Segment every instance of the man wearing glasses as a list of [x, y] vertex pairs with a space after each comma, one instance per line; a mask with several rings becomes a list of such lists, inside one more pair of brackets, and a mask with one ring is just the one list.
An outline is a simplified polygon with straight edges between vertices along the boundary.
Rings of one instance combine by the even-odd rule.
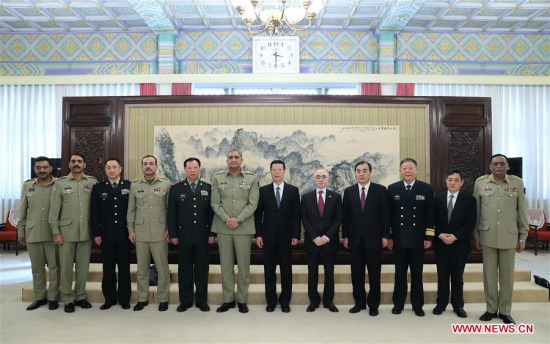
[[491, 157], [489, 168], [492, 173], [481, 177], [476, 180], [473, 194], [477, 204], [477, 225], [474, 231], [475, 244], [478, 249], [482, 249], [483, 260], [484, 286], [486, 302], [486, 312], [480, 317], [480, 321], [489, 321], [498, 316], [506, 324], [516, 323], [511, 316], [512, 297], [514, 278], [515, 254], [524, 251], [528, 230], [527, 207], [523, 181], [519, 177], [505, 174], [509, 168], [506, 155], [496, 154]]
[[136, 245], [138, 302], [134, 307], [133, 311], [140, 311], [148, 305], [149, 291], [149, 269], [150, 259], [152, 255], [158, 274], [157, 292], [159, 303], [158, 311], [166, 311], [168, 307], [170, 280], [170, 275], [168, 261], [168, 249], [167, 244], [169, 237], [166, 222], [166, 211], [171, 183], [167, 178], [156, 175], [157, 167], [157, 158], [151, 155], [146, 155], [142, 160], [141, 166], [144, 176], [132, 181], [128, 206], [127, 223], [130, 241]]
[[[49, 215], [49, 220], [52, 230], [54, 243], [59, 246], [61, 289], [61, 301], [65, 303], [64, 312], [71, 313], [75, 311], [75, 305], [87, 310], [93, 306], [86, 300], [87, 294], [85, 289], [89, 266], [91, 251], [91, 241], [89, 211], [92, 188], [98, 182], [95, 178], [84, 174], [86, 166], [85, 157], [77, 152], [70, 157], [69, 168], [70, 172], [68, 176], [61, 177], [54, 184]], [[75, 269], [75, 286], [72, 290], [73, 264]]]
[[250, 282], [250, 260], [252, 239], [255, 233], [254, 214], [258, 204], [259, 196], [259, 184], [258, 179], [254, 173], [245, 171], [241, 168], [243, 161], [242, 153], [236, 149], [230, 149], [227, 155], [228, 170], [220, 171], [214, 175], [212, 183], [211, 205], [215, 214], [212, 227], [212, 232], [217, 233], [222, 279], [223, 303], [217, 310], [218, 313], [227, 311], [235, 307], [234, 278], [234, 263], [236, 255], [238, 270], [237, 299], [239, 313], [247, 313], [249, 310], [246, 304], [248, 290]]
[[324, 275], [323, 306], [331, 312], [338, 312], [338, 308], [333, 304], [334, 294], [334, 266], [336, 258], [336, 252], [339, 246], [339, 230], [342, 219], [342, 199], [340, 194], [327, 189], [329, 178], [328, 172], [324, 169], [319, 169], [314, 172], [315, 189], [303, 195], [301, 201], [302, 209], [301, 213], [305, 234], [304, 242], [306, 250], [306, 256], [308, 267], [308, 295], [311, 303], [307, 308], [306, 312], [314, 312], [320, 305], [321, 297], [318, 291], [318, 270], [321, 260], [324, 266]]
[[[23, 184], [18, 223], [18, 233], [19, 241], [22, 245], [26, 244], [31, 263], [35, 301], [28, 306], [26, 310], [34, 310], [47, 303], [50, 310], [58, 309], [59, 289], [58, 249], [53, 242], [53, 237], [48, 217], [53, 186], [57, 179], [51, 176], [52, 168], [49, 158], [42, 156], [35, 159], [34, 171], [38, 178], [28, 180]], [[49, 285], [46, 293], [46, 278], [45, 267], [47, 263], [49, 274]]]

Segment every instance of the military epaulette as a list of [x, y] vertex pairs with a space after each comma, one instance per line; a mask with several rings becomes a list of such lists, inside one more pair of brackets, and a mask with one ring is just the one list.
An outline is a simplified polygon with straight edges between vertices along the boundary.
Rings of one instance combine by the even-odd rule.
[[222, 170], [217, 172], [216, 171], [215, 175], [221, 174], [225, 174], [229, 171], [227, 170]]
[[507, 175], [509, 179], [513, 179], [522, 181], [523, 180], [519, 177], [515, 175]]
[[484, 179], [488, 179], [489, 177], [489, 175], [485, 175], [483, 176], [479, 177], [475, 180], [477, 181], [475, 182], [480, 181]]
[[98, 180], [94, 177], [89, 175], [84, 175], [85, 178], [88, 179], [96, 180], [96, 181]]
[[32, 181], [36, 182], [36, 179], [34, 178], [30, 178], [32, 179], [29, 179], [23, 182], [26, 183]]
[[63, 176], [58, 179], [59, 181], [68, 179], [68, 176]]
[[255, 175], [255, 173], [250, 171], [245, 171], [244, 173], [246, 174]]
[[133, 182], [130, 183], [137, 183], [143, 181], [143, 178], [137, 178], [131, 181]]
[[199, 181], [200, 182], [204, 184], [211, 185], [209, 182], [204, 179], [200, 178]]

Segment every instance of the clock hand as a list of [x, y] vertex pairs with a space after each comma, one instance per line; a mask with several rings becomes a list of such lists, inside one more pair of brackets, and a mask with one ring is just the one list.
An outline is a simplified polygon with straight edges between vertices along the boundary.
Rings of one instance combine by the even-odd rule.
[[275, 66], [277, 66], [277, 57], [282, 57], [282, 55], [279, 55], [276, 51], [273, 55], [275, 58]]

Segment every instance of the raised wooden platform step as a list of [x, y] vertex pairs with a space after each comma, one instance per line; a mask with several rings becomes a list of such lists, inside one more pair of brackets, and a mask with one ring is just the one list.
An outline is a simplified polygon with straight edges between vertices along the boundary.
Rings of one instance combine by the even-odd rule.
[[[530, 281], [531, 277], [530, 271], [522, 269], [515, 269], [515, 285], [513, 297], [514, 302], [548, 302], [548, 290], [537, 285]], [[464, 276], [464, 292], [465, 302], [470, 303], [484, 302], [482, 264], [467, 264]], [[353, 305], [352, 289], [349, 266], [335, 266], [335, 305]], [[307, 266], [293, 266], [293, 287], [292, 304], [308, 304], [307, 287]], [[251, 266], [251, 282], [248, 299], [248, 304], [265, 304], [263, 270], [262, 266]], [[101, 290], [101, 264], [91, 264], [87, 284], [88, 300], [93, 303], [103, 303], [104, 299]], [[436, 265], [425, 265], [424, 270], [424, 286], [425, 304], [436, 303], [437, 281]], [[219, 265], [212, 265], [210, 269], [209, 297], [208, 302], [212, 305], [220, 304], [222, 300], [220, 269]], [[381, 303], [391, 305], [392, 301], [394, 267], [385, 264], [382, 268]], [[169, 265], [172, 272], [172, 281], [170, 295], [170, 304], [178, 304], [177, 265]], [[26, 302], [32, 302], [34, 298], [32, 283], [22, 289], [22, 300]], [[132, 265], [132, 303], [137, 302], [137, 296], [135, 280], [136, 265]], [[156, 303], [156, 287], [150, 287], [149, 298], [150, 302]], [[321, 266], [319, 278], [320, 282], [319, 291], [322, 292], [323, 270]]]

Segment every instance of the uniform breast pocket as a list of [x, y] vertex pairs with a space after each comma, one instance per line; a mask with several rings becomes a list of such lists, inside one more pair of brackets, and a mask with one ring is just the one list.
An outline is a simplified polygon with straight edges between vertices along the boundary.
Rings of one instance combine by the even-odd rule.
[[239, 185], [239, 189], [240, 189], [242, 194], [246, 196], [248, 196], [249, 193], [251, 188], [251, 185], [243, 184], [241, 185]]
[[92, 185], [88, 185], [84, 187], [83, 190], [85, 192], [89, 194], [92, 192]]
[[154, 194], [159, 197], [164, 197], [166, 195], [166, 191], [154, 191]]
[[33, 202], [37, 199], [36, 195], [36, 192], [29, 192], [26, 194], [27, 202], [29, 205], [35, 203]]
[[480, 195], [482, 205], [486, 205], [488, 206], [491, 202], [491, 200], [494, 195], [494, 191], [492, 190], [483, 190], [483, 191]]

